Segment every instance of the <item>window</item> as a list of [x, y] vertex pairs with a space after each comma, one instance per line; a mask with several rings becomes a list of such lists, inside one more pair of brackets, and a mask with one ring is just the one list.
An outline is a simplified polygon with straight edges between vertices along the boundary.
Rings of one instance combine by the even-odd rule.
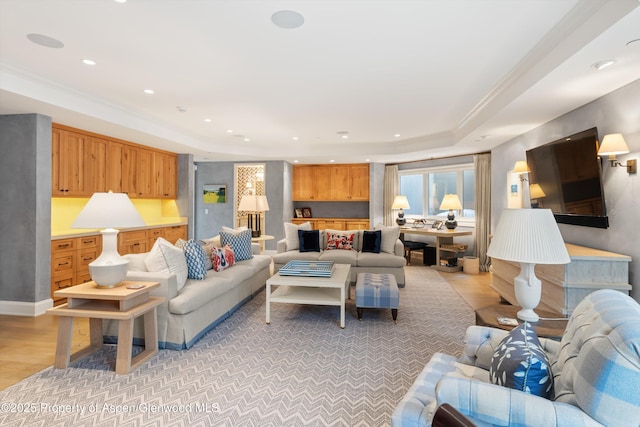
[[475, 214], [475, 176], [473, 164], [460, 165], [425, 169], [405, 170], [399, 172], [400, 194], [405, 195], [409, 201], [410, 209], [404, 210], [406, 216], [435, 219], [439, 217], [446, 217], [448, 211], [442, 211], [438, 208], [445, 194], [457, 194], [463, 207], [462, 211], [456, 213], [456, 218], [461, 222], [469, 221], [467, 225], [473, 226]]

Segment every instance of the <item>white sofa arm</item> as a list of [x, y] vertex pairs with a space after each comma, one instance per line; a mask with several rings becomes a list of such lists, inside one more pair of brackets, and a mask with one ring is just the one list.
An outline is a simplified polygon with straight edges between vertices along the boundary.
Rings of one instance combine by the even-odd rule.
[[462, 377], [444, 376], [436, 386], [436, 394], [437, 404], [449, 403], [465, 415], [470, 417], [479, 422], [500, 426], [516, 425], [521, 426], [550, 426], [563, 427], [584, 426], [589, 427], [602, 425], [590, 417], [578, 407], [564, 403], [555, 402], [517, 390]]
[[397, 239], [397, 240], [394, 247], [394, 252], [396, 256], [399, 256], [404, 258], [405, 254], [404, 250], [404, 246], [403, 242], [399, 239]]
[[284, 239], [280, 239], [282, 240], [277, 241], [276, 248], [277, 253], [282, 253], [286, 252], [286, 240]]
[[167, 303], [171, 299], [177, 295], [177, 276], [173, 273], [151, 272], [139, 271], [127, 271], [126, 280], [135, 281], [148, 281], [159, 282], [160, 286], [154, 289], [149, 293], [153, 296], [160, 296], [166, 298]]

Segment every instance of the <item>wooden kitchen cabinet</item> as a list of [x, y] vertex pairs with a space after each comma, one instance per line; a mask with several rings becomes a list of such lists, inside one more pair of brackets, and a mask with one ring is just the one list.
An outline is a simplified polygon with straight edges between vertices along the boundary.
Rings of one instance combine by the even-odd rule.
[[85, 195], [84, 170], [83, 166], [86, 137], [80, 134], [59, 129], [52, 129], [52, 196], [81, 196]]
[[120, 231], [117, 236], [118, 242], [118, 251], [121, 255], [128, 254], [134, 254], [147, 252], [152, 248], [149, 246], [148, 235], [148, 230], [134, 230], [132, 231]]
[[293, 201], [369, 201], [369, 164], [346, 164], [344, 165], [297, 165], [293, 167]]
[[173, 199], [177, 198], [177, 154], [147, 148], [131, 143], [56, 124], [52, 128], [52, 196], [90, 197], [93, 193], [110, 191], [127, 193], [131, 198], [158, 198]]
[[97, 258], [101, 252], [101, 235], [94, 235], [92, 236], [51, 240], [51, 297], [56, 305], [64, 302], [64, 299], [54, 297], [54, 292], [61, 289], [90, 281], [89, 264]]
[[354, 164], [352, 165], [337, 165], [331, 166], [330, 200], [334, 201], [369, 201], [369, 164]]
[[368, 230], [370, 223], [368, 219], [350, 218], [292, 218], [291, 222], [298, 225], [308, 222], [311, 224], [311, 228], [321, 230], [325, 229], [348, 230]]

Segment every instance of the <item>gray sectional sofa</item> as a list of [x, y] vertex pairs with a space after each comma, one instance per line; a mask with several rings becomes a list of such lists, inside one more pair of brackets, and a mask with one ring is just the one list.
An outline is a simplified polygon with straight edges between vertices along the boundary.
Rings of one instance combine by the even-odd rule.
[[[291, 260], [332, 261], [338, 263], [351, 265], [351, 282], [355, 283], [357, 274], [361, 272], [393, 274], [399, 287], [404, 287], [405, 281], [405, 270], [404, 245], [397, 237], [387, 247], [393, 248], [393, 253], [382, 251], [378, 253], [368, 252], [362, 252], [364, 230], [319, 230], [320, 238], [319, 247], [323, 248], [318, 252], [301, 252], [299, 248], [291, 244], [291, 238], [286, 238], [277, 242], [277, 253], [273, 256], [274, 270], [276, 272]], [[324, 250], [327, 246], [327, 232], [356, 233], [353, 244], [354, 250]]]
[[[126, 280], [139, 281], [156, 281], [160, 283], [159, 287], [151, 291], [151, 295], [164, 297], [165, 301], [157, 308], [159, 347], [176, 350], [187, 349], [210, 330], [227, 318], [243, 304], [264, 288], [266, 281], [270, 276], [270, 268], [271, 260], [269, 256], [259, 255], [259, 245], [252, 244], [253, 259], [240, 261], [223, 271], [208, 270], [206, 276], [203, 280], [186, 279], [185, 284], [179, 289], [179, 273], [157, 272], [146, 271], [145, 262], [148, 253], [124, 255], [130, 262]], [[104, 339], [107, 344], [117, 342], [118, 328], [117, 321], [104, 321]], [[134, 331], [134, 341], [142, 342], [144, 334], [142, 318], [136, 320]], [[219, 238], [207, 239], [220, 247]]]

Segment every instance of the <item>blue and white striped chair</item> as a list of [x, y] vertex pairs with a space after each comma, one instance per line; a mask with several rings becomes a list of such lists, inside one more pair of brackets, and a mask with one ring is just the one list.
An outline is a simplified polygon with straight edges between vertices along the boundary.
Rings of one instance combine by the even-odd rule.
[[554, 378], [555, 396], [551, 400], [489, 383], [488, 371], [494, 351], [507, 332], [493, 328], [474, 326], [468, 327], [463, 355], [458, 359], [441, 353], [435, 354], [399, 404], [392, 416], [392, 426], [430, 426], [434, 411], [440, 404], [449, 403], [479, 426], [635, 426], [640, 426], [640, 317], [640, 305], [630, 297], [614, 290], [599, 290], [587, 296], [575, 309], [560, 342], [541, 338], [540, 342], [550, 361]]

